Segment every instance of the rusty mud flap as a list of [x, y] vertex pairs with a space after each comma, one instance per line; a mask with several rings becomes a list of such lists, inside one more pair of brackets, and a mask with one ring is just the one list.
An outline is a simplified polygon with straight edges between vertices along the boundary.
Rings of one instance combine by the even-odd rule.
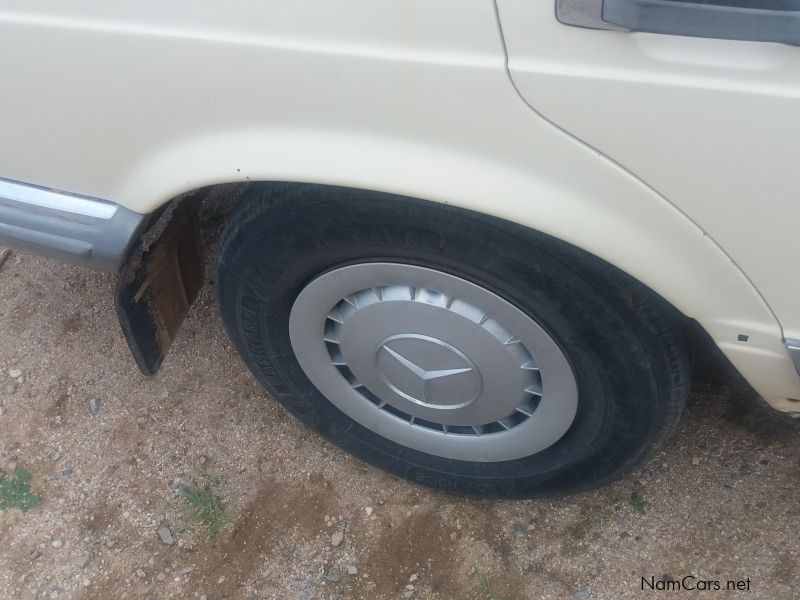
[[182, 203], [160, 218], [134, 249], [121, 269], [115, 296], [116, 311], [126, 340], [140, 370], [147, 375], [156, 373], [171, 346], [180, 327], [203, 283], [203, 263], [199, 241], [199, 228], [195, 212]]

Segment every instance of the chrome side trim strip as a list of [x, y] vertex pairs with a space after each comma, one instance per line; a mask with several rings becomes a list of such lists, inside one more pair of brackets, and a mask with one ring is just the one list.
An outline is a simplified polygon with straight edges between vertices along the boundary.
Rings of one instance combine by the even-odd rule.
[[102, 219], [111, 219], [118, 207], [109, 202], [81, 197], [51, 190], [0, 179], [0, 198], [11, 200], [53, 210]]
[[144, 222], [144, 216], [108, 201], [80, 196], [0, 178], [0, 244], [105, 271], [115, 271], [119, 268], [122, 258]]
[[785, 339], [784, 342], [791, 358], [799, 375], [800, 375], [800, 340], [794, 339]]

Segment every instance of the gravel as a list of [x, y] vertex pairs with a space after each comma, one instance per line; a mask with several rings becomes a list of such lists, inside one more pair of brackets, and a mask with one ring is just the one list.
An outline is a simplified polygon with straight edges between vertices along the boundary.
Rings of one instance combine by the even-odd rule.
[[[591, 592], [590, 600], [627, 600], [642, 597], [641, 577], [751, 578], [752, 598], [794, 600], [800, 587], [800, 539], [796, 534], [800, 504], [797, 471], [800, 460], [800, 425], [761, 407], [750, 389], [702, 346], [686, 418], [670, 441], [640, 468], [606, 488], [562, 498], [485, 500], [467, 499], [403, 482], [356, 460], [301, 425], [263, 391], [232, 348], [219, 321], [211, 288], [204, 289], [156, 377], [140, 375], [115, 321], [113, 277], [15, 253], [0, 271], [0, 401], [6, 412], [0, 420], [0, 468], [11, 458], [31, 473], [31, 486], [42, 502], [26, 513], [5, 509], [0, 516], [0, 598], [27, 600], [55, 597], [85, 600], [163, 598], [293, 598], [308, 600], [486, 599], [476, 568], [498, 599], [562, 600]], [[228, 521], [215, 544], [197, 530], [182, 528], [183, 509], [172, 482], [192, 482], [206, 474], [218, 478]], [[634, 492], [647, 504], [644, 515], [629, 504]], [[86, 409], [91, 398], [104, 400], [98, 416]], [[12, 368], [22, 371], [17, 379], [7, 374]]]
[[173, 535], [170, 529], [166, 527], [160, 527], [157, 532], [160, 540], [162, 544], [169, 545], [173, 545], [175, 542]]

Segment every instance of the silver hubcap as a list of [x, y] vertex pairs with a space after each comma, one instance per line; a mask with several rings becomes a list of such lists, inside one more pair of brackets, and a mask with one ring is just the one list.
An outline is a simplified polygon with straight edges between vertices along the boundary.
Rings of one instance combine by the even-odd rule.
[[394, 263], [365, 263], [339, 268], [314, 279], [297, 297], [290, 316], [289, 331], [294, 352], [307, 377], [336, 406], [360, 424], [382, 436], [410, 448], [447, 458], [487, 462], [518, 459], [538, 452], [557, 442], [572, 425], [578, 405], [577, 384], [567, 359], [550, 336], [534, 320], [489, 290], [457, 277], [433, 269]]

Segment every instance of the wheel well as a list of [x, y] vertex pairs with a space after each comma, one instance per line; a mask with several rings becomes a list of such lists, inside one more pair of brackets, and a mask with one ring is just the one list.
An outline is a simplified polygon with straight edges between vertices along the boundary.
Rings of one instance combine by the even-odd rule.
[[[243, 197], [251, 187], [296, 186], [308, 190], [317, 187], [321, 190], [332, 186], [294, 182], [268, 181], [217, 184], [195, 189], [170, 200], [161, 210], [168, 210], [171, 205], [181, 204], [196, 214], [199, 230], [199, 239], [204, 259], [205, 280], [214, 282], [213, 261], [221, 234], [232, 210], [241, 202]], [[511, 233], [533, 232], [551, 239], [574, 253], [581, 254], [596, 261], [601, 261], [607, 268], [621, 276], [630, 280], [643, 295], [656, 301], [675, 326], [695, 333], [688, 335], [692, 347], [697, 349], [697, 353], [707, 354], [710, 347], [718, 354], [719, 353], [712, 339], [697, 321], [682, 314], [677, 308], [661, 295], [615, 266], [581, 248], [562, 240], [520, 224], [486, 214], [442, 204], [450, 210], [461, 210], [474, 214], [479, 218], [505, 229]], [[374, 192], [378, 196], [436, 205], [440, 203], [431, 201], [388, 194], [381, 192]]]

